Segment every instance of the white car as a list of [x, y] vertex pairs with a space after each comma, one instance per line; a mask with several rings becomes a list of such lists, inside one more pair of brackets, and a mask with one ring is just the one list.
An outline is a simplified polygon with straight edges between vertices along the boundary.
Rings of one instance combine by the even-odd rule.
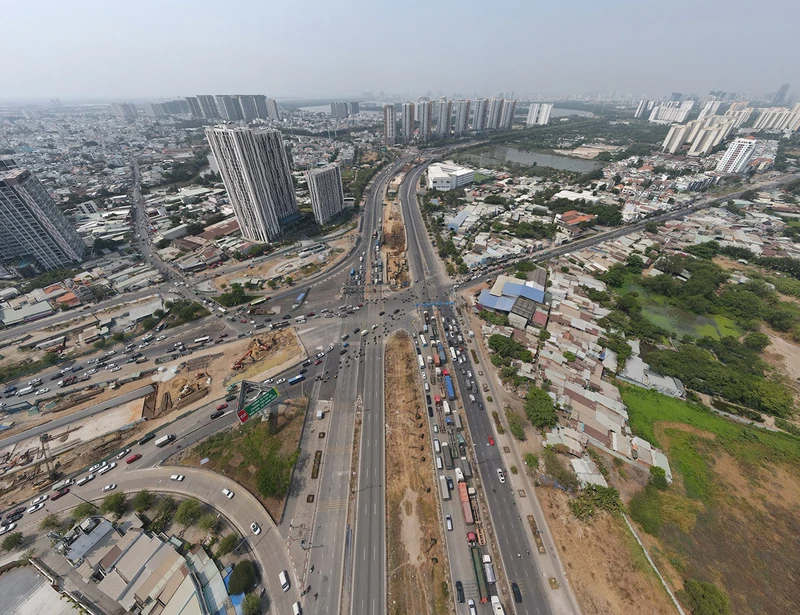
[[9, 524], [1, 526], [0, 527], [0, 535], [6, 534], [7, 533], [11, 531], [17, 527], [17, 523], [9, 523]]
[[91, 368], [93, 369], [89, 369], [86, 373], [88, 375], [92, 375], [96, 374], [98, 370], [95, 368]]
[[126, 448], [119, 453], [117, 455], [117, 459], [121, 459], [128, 455], [131, 451], [131, 449], [130, 448]]
[[115, 365], [114, 367], [109, 370], [109, 371], [114, 372], [120, 371], [121, 369], [121, 367]]
[[107, 465], [107, 461], [102, 461], [100, 462], [95, 464], [89, 468], [89, 473], [93, 473], [99, 470]]
[[105, 366], [106, 370], [110, 370], [117, 366], [116, 365], [115, 363], [110, 363]]
[[101, 490], [104, 492], [108, 492], [113, 490], [117, 488], [117, 484], [112, 483], [112, 484], [107, 485]]
[[223, 495], [229, 499], [232, 499], [234, 496], [234, 492], [228, 489], [223, 489], [222, 491]]
[[105, 466], [98, 471], [98, 475], [102, 475], [110, 471], [116, 467], [118, 463], [114, 462], [113, 462]]
[[35, 506], [40, 503], [45, 501], [49, 498], [49, 494], [43, 494], [30, 502], [30, 506]]
[[72, 369], [73, 368], [69, 367], [61, 370], [60, 373], [63, 375], [70, 373], [71, 373]]
[[175, 474], [170, 476], [170, 480], [172, 480], [180, 482], [184, 480], [185, 476], [180, 474]]
[[324, 353], [322, 352], [320, 352], [316, 354], [316, 358], [322, 358], [324, 357]]
[[81, 486], [95, 479], [95, 475], [91, 473], [81, 478], [75, 483], [77, 486]]
[[498, 478], [501, 484], [504, 484], [506, 480], [505, 477], [503, 470], [498, 468], [497, 471]]
[[272, 384], [274, 381], [274, 379], [270, 378], [267, 379], [262, 382], [265, 384]]
[[49, 390], [51, 389], [44, 387], [46, 388], [42, 388], [36, 391], [35, 395], [37, 396], [45, 394], [51, 391]]
[[163, 341], [167, 339], [167, 337], [166, 335], [162, 335], [156, 338], [157, 343], [158, 342]]
[[149, 342], [142, 342], [138, 347], [139, 349], [143, 349], [148, 347], [149, 346]]
[[30, 514], [42, 509], [45, 505], [45, 504], [46, 503], [42, 502], [28, 508], [27, 513], [29, 513]]
[[286, 382], [286, 378], [279, 378], [276, 382], [276, 384], [281, 384], [285, 382]]
[[106, 356], [110, 357], [116, 354], [116, 352], [115, 350], [111, 350], [106, 353]]
[[259, 525], [257, 523], [253, 522], [250, 527], [253, 532], [255, 535], [259, 535], [261, 533], [261, 529]]

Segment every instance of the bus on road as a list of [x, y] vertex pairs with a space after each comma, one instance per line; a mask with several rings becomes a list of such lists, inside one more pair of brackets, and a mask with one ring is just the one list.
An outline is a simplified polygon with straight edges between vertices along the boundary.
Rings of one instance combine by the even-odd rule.
[[205, 344], [209, 342], [211, 337], [207, 336], [203, 336], [194, 340], [195, 345], [196, 344]]
[[299, 374], [299, 375], [289, 378], [287, 382], [290, 386], [296, 384], [305, 380], [305, 376], [303, 374]]

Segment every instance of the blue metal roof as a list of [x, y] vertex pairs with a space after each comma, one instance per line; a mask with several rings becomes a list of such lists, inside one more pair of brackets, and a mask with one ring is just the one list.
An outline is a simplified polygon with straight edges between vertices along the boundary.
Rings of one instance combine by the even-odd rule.
[[505, 312], [510, 312], [515, 302], [515, 298], [505, 297], [497, 297], [490, 294], [488, 289], [484, 289], [481, 293], [477, 302], [487, 308]]
[[503, 296], [514, 297], [522, 296], [538, 303], [543, 303], [545, 294], [543, 290], [535, 288], [522, 284], [507, 282], [503, 287], [502, 292]]

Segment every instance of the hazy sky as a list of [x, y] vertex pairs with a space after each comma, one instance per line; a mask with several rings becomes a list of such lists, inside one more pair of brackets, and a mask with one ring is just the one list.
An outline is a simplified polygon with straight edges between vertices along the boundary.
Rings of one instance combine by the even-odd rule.
[[790, 82], [794, 93], [800, 91], [800, 45], [795, 32], [800, 20], [800, 0], [567, 0], [545, 1], [406, 0], [390, 3], [374, 0], [158, 0], [25, 0], [0, 0], [1, 44], [3, 75], [0, 98], [125, 99], [183, 96], [201, 93], [263, 93], [276, 97], [342, 97], [366, 92], [488, 95], [513, 91], [518, 96], [537, 93], [578, 94], [590, 91], [653, 94], [675, 92], [706, 94], [711, 88], [732, 91], [775, 91], [783, 82]]

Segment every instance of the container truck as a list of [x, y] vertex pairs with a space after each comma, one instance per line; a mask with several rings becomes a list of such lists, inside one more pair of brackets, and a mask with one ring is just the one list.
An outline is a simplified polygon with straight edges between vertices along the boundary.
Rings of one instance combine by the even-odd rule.
[[155, 446], [160, 448], [165, 446], [176, 440], [176, 434], [170, 434], [162, 437], [155, 441]]
[[471, 465], [467, 459], [462, 457], [460, 460], [462, 469], [465, 479], [471, 479], [472, 477]]
[[448, 470], [454, 470], [454, 465], [453, 460], [450, 449], [449, 443], [445, 442], [441, 442], [441, 449], [445, 467]]
[[441, 361], [438, 352], [434, 352], [433, 357], [434, 364], [438, 369], [441, 365]]
[[439, 358], [442, 364], [446, 364], [446, 358], [444, 350], [444, 348], [441, 342], [437, 342], [437, 347]]
[[432, 356], [428, 355], [427, 358], [427, 363], [429, 367], [433, 366], [433, 360]]
[[[26, 386], [16, 391], [16, 396], [23, 396], [28, 394], [34, 391], [35, 387], [31, 386]], [[73, 380], [73, 382], [75, 378], [73, 375]]]
[[453, 419], [454, 418], [455, 427], [457, 431], [461, 431], [463, 428], [459, 413], [455, 411]]
[[445, 399], [442, 403], [444, 415], [450, 415], [451, 413], [451, 409], [449, 404]]
[[447, 484], [446, 477], [440, 474], [439, 480], [441, 495], [443, 500], [447, 501], [451, 499], [449, 488]]
[[77, 380], [77, 376], [72, 375], [65, 378], [57, 383], [57, 386], [60, 388], [74, 384]]
[[419, 367], [420, 369], [424, 369], [425, 365], [424, 364], [424, 360], [422, 356], [423, 355], [417, 355]]
[[474, 545], [470, 550], [473, 566], [473, 571], [477, 581], [479, 597], [481, 603], [486, 603], [489, 599], [481, 558], [481, 549]]
[[448, 399], [452, 401], [456, 399], [456, 397], [451, 377], [448, 375], [444, 376], [445, 385], [447, 392]]
[[462, 470], [458, 467], [456, 467], [454, 471], [455, 471], [456, 481], [460, 483], [465, 482], [465, 478]]

